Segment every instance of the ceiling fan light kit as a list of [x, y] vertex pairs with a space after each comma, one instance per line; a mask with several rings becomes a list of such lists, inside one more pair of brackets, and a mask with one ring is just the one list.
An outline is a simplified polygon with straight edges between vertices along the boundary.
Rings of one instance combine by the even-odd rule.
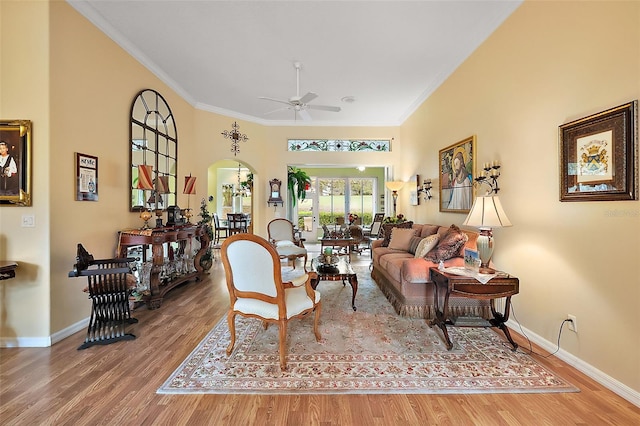
[[279, 103], [287, 105], [287, 106], [270, 111], [264, 114], [269, 114], [284, 110], [294, 110], [294, 120], [299, 116], [305, 121], [311, 121], [311, 117], [308, 110], [311, 109], [334, 112], [340, 112], [342, 108], [336, 106], [308, 104], [319, 96], [313, 92], [307, 92], [304, 96], [300, 97], [300, 76], [301, 62], [294, 62], [294, 67], [296, 70], [296, 95], [291, 97], [287, 100], [278, 99], [269, 97], [258, 97], [261, 99]]

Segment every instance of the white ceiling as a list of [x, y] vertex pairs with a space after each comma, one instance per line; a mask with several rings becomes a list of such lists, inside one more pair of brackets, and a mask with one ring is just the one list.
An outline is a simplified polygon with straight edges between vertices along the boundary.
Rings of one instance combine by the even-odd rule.
[[[270, 1], [66, 0], [77, 10], [195, 107], [200, 109], [266, 125], [395, 126], [403, 122], [520, 4], [522, 0], [362, 1]], [[340, 106], [341, 112], [310, 110], [312, 121], [304, 121], [291, 110], [269, 113], [285, 105], [258, 99], [262, 96], [286, 100], [296, 94], [295, 61], [301, 62], [300, 96], [312, 90], [319, 96], [309, 104]], [[350, 96], [356, 100], [350, 103], [341, 100]]]

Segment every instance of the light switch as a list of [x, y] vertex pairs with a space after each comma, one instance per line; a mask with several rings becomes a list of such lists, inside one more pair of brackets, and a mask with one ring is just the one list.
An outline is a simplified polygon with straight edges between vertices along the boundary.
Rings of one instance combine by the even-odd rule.
[[35, 227], [35, 216], [33, 215], [22, 215], [22, 221], [21, 226], [24, 227]]

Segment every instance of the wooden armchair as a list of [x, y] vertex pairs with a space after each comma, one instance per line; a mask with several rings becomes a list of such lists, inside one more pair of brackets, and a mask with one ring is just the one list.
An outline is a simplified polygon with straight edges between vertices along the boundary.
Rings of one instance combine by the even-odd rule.
[[136, 335], [125, 333], [125, 325], [139, 322], [130, 316], [129, 297], [138, 280], [131, 274], [132, 270], [130, 264], [136, 260], [135, 258], [119, 258], [95, 260], [93, 256], [86, 251], [82, 245], [78, 243], [76, 262], [73, 269], [67, 276], [72, 277], [86, 276], [88, 280], [86, 291], [92, 301], [92, 309], [85, 342], [77, 350], [85, 349], [94, 345], [104, 345], [123, 340], [134, 340]]
[[292, 222], [283, 218], [276, 218], [268, 223], [267, 228], [269, 241], [274, 245], [281, 259], [288, 259], [288, 261], [293, 262], [293, 266], [295, 269], [295, 259], [300, 258], [304, 258], [304, 267], [306, 272], [306, 266], [308, 253], [301, 240], [295, 236], [294, 227]]
[[280, 258], [275, 249], [267, 240], [254, 234], [240, 233], [230, 237], [223, 242], [221, 251], [230, 300], [230, 306], [227, 317], [231, 337], [231, 341], [227, 349], [227, 355], [231, 355], [235, 344], [235, 318], [237, 314], [263, 321], [265, 328], [271, 323], [279, 324], [279, 344], [280, 366], [282, 370], [286, 369], [286, 341], [288, 321], [294, 318], [302, 318], [315, 311], [314, 326], [314, 334], [318, 342], [321, 338], [318, 328], [321, 306], [320, 293], [312, 288], [310, 274], [305, 274], [294, 282], [283, 283]]

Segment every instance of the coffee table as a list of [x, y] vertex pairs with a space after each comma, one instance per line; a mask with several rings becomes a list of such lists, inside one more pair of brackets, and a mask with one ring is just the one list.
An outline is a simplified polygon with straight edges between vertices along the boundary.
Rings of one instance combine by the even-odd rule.
[[357, 275], [353, 270], [350, 263], [346, 261], [345, 257], [341, 256], [337, 264], [331, 267], [327, 267], [316, 259], [312, 259], [312, 270], [317, 273], [317, 278], [312, 277], [311, 282], [311, 287], [315, 290], [320, 281], [342, 281], [344, 286], [346, 285], [345, 281], [348, 281], [352, 288], [352, 308], [356, 312], [355, 299], [358, 287]]
[[350, 257], [352, 247], [355, 243], [355, 238], [320, 238], [321, 246], [321, 252], [323, 252], [324, 247], [344, 247], [346, 250], [348, 256]]

